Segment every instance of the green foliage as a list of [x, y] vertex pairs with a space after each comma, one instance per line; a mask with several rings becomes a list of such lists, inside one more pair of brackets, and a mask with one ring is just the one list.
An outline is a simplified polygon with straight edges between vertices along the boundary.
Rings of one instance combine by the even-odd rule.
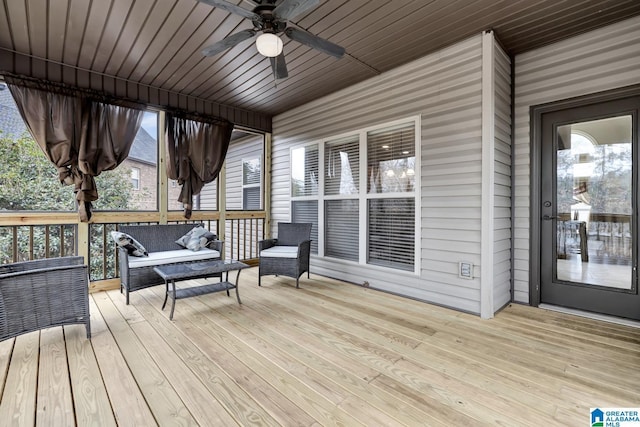
[[23, 136], [15, 139], [0, 136], [0, 197], [0, 210], [74, 210], [74, 197], [72, 188], [63, 186], [58, 182], [56, 169], [48, 160], [34, 141], [29, 136]]
[[[603, 213], [632, 215], [632, 168], [631, 164], [632, 154], [631, 144], [626, 144], [603, 145], [595, 146], [589, 160], [593, 166], [593, 173], [586, 181], [586, 185], [589, 196], [589, 203], [591, 207], [591, 213]], [[569, 150], [562, 150], [557, 152], [557, 193], [558, 213], [571, 213], [571, 205], [578, 203], [573, 196], [573, 190], [577, 183], [574, 177], [574, 166], [577, 161]]]

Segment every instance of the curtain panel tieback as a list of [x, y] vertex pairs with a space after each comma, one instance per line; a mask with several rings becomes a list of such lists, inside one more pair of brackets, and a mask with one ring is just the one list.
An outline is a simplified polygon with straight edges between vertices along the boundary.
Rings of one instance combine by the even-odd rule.
[[182, 186], [178, 201], [184, 205], [184, 217], [190, 219], [193, 207], [193, 197], [200, 193], [204, 185], [213, 181], [218, 175], [224, 162], [234, 126], [231, 122], [223, 119], [200, 117], [196, 121], [167, 112], [165, 123], [165, 131], [168, 159], [166, 168], [168, 177], [178, 182]]

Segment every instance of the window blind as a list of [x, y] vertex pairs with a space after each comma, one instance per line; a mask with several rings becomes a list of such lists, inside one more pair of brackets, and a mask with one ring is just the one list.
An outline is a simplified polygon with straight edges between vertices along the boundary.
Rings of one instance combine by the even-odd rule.
[[368, 263], [383, 266], [412, 271], [414, 267], [415, 247], [415, 200], [411, 198], [391, 198], [387, 199], [369, 199], [368, 204]]
[[327, 256], [356, 261], [359, 261], [359, 215], [358, 200], [326, 200], [325, 205], [325, 255]]
[[325, 176], [324, 189], [325, 195], [349, 195], [358, 193], [358, 185], [360, 169], [359, 166], [359, 136], [356, 135], [325, 143]]
[[292, 222], [301, 223], [312, 223], [311, 236], [311, 253], [316, 254], [318, 253], [318, 202], [315, 200], [298, 200], [292, 202]]
[[368, 193], [412, 192], [415, 188], [415, 124], [413, 122], [379, 130], [367, 132], [367, 189]]
[[261, 189], [258, 185], [254, 187], [247, 187], [243, 188], [243, 210], [260, 210], [261, 208], [260, 198], [261, 194]]
[[318, 154], [318, 145], [311, 145], [294, 149], [291, 152], [291, 193], [292, 197], [318, 195], [318, 169], [319, 165]]

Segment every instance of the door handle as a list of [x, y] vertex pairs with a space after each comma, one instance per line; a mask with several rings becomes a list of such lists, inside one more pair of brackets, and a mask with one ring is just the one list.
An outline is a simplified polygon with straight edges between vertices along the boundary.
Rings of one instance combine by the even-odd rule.
[[541, 218], [544, 220], [552, 220], [557, 218], [557, 216], [553, 216], [545, 215]]

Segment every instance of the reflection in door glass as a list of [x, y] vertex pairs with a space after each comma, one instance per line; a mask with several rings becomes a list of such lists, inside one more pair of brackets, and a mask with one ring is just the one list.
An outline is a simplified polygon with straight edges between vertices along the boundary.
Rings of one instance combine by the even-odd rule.
[[556, 185], [557, 216], [556, 279], [560, 281], [572, 282], [624, 289], [630, 289], [632, 284], [632, 173], [632, 116], [621, 116], [605, 119], [564, 125], [557, 128]]

